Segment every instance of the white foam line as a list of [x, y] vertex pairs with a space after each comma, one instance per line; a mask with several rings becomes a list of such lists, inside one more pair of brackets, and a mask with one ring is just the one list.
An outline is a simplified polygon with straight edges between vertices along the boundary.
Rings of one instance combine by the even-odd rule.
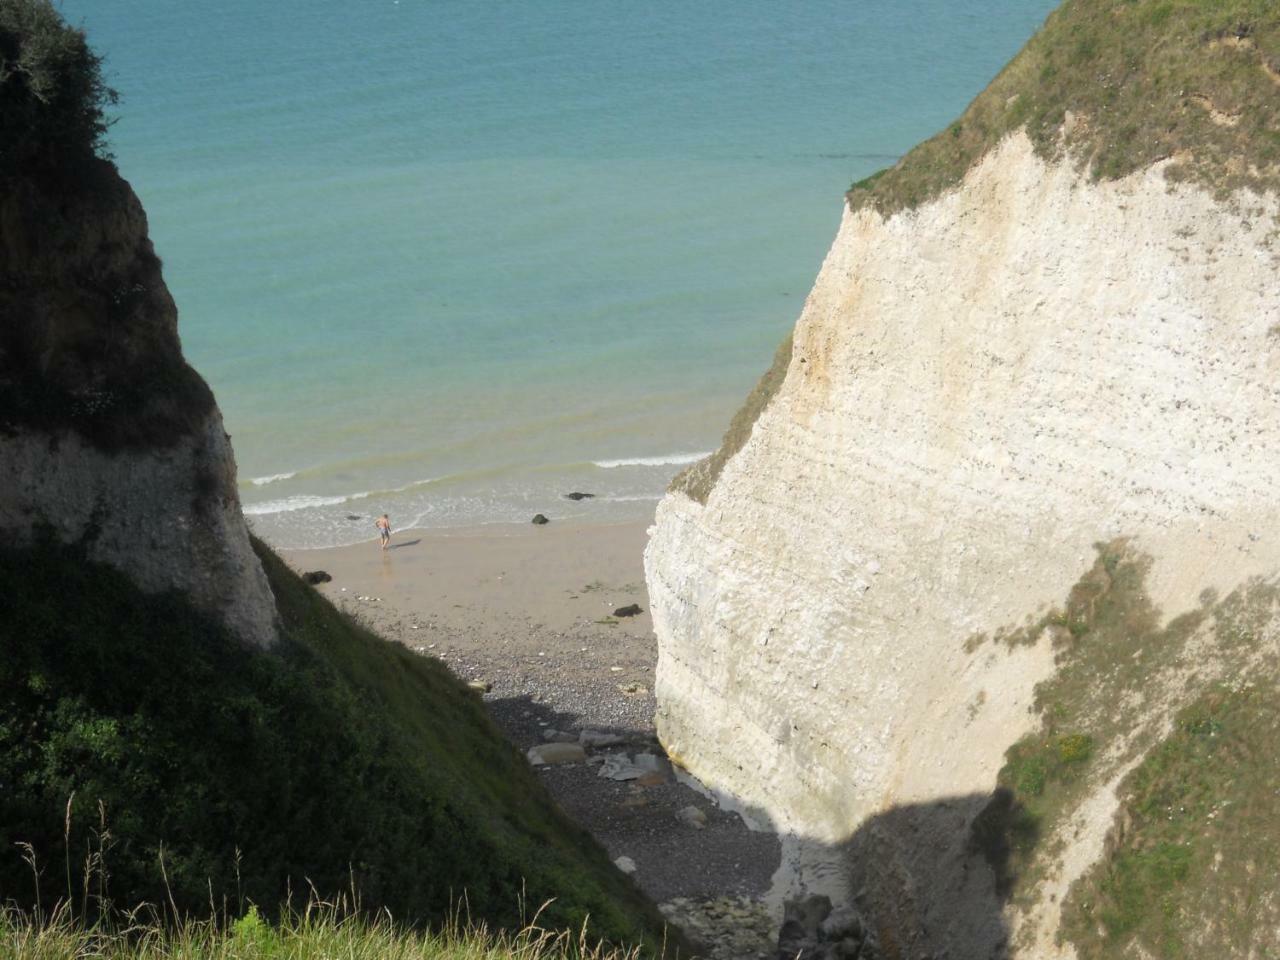
[[254, 478], [249, 481], [254, 486], [263, 486], [280, 481], [290, 479], [297, 475], [296, 471], [294, 472], [288, 472]]
[[256, 516], [292, 512], [305, 509], [337, 505], [370, 496], [369, 491], [347, 496], [324, 497], [309, 495], [300, 495], [288, 498], [243, 506], [243, 512], [247, 515]]
[[649, 457], [642, 457], [597, 461], [592, 461], [593, 465], [605, 469], [609, 469], [627, 466], [653, 466], [684, 465], [694, 463], [703, 459], [710, 455], [711, 451], [704, 452], [672, 454]]
[[298, 495], [282, 499], [246, 505], [242, 508], [245, 515], [256, 516], [293, 512], [300, 510], [334, 506], [354, 501], [406, 492], [415, 488], [437, 482], [440, 478], [426, 478], [390, 490], [364, 491], [346, 495], [334, 496]]

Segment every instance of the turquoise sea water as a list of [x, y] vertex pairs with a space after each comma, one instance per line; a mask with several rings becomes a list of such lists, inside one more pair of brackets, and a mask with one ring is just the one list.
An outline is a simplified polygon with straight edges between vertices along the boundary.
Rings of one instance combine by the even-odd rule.
[[[711, 449], [797, 314], [839, 220], [843, 191], [950, 121], [1043, 21], [1054, 0], [893, 0], [707, 3], [588, 0], [234, 0], [184, 5], [167, 0], [63, 0], [63, 14], [87, 29], [123, 99], [111, 138], [118, 163], [143, 200], [179, 313], [185, 351], [215, 389], [238, 455], [243, 503], [256, 529], [279, 546], [327, 545], [369, 538], [373, 515], [387, 509], [396, 525], [448, 526], [549, 516], [619, 519], [646, 515], [681, 462]], [[576, 505], [559, 496], [576, 488], [599, 496]]]

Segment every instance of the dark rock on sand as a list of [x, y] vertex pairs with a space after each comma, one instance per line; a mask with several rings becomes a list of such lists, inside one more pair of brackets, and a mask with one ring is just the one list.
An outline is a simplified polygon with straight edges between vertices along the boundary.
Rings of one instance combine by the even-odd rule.
[[644, 612], [642, 608], [637, 604], [631, 604], [619, 608], [615, 610], [613, 615], [616, 617], [631, 617], [636, 616]]
[[531, 522], [536, 525], [544, 525], [550, 522], [548, 518], [540, 513], [534, 516]]
[[566, 499], [574, 501], [580, 501], [586, 499], [591, 499], [595, 497], [595, 495], [591, 493], [577, 492], [576, 491], [564, 495]]
[[312, 571], [303, 573], [302, 578], [306, 583], [314, 585], [332, 581], [332, 576], [324, 571], [320, 570], [318, 571]]

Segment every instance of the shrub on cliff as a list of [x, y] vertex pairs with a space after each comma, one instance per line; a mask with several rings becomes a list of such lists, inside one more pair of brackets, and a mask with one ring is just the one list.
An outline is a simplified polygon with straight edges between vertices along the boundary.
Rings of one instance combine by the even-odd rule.
[[105, 134], [110, 124], [105, 108], [117, 101], [117, 94], [102, 80], [100, 57], [91, 50], [82, 31], [67, 24], [49, 0], [0, 0], [0, 177], [26, 173], [72, 173], [105, 150]]

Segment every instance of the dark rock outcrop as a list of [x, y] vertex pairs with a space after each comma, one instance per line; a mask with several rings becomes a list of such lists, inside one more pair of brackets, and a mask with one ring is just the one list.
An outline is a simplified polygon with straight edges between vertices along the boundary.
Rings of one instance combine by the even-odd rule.
[[82, 545], [88, 558], [120, 568], [147, 592], [182, 590], [199, 607], [217, 615], [247, 642], [266, 647], [276, 642], [277, 617], [270, 589], [252, 548], [239, 504], [234, 456], [211, 390], [183, 358], [177, 331], [177, 310], [162, 277], [140, 202], [108, 161], [93, 160], [82, 179], [0, 177], [0, 536], [19, 546], [44, 537]]

